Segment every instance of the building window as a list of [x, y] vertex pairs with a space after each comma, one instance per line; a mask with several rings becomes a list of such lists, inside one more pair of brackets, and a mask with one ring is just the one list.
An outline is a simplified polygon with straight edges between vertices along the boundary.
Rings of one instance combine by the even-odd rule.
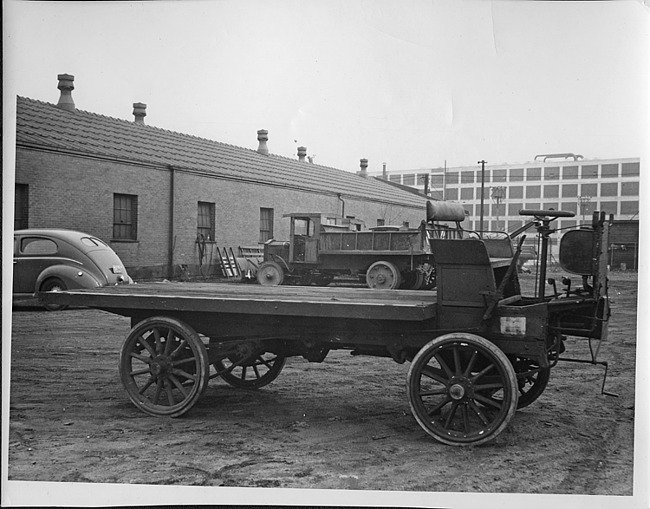
[[623, 182], [621, 185], [621, 194], [624, 196], [639, 196], [639, 182]]
[[137, 195], [114, 194], [114, 206], [113, 229], [113, 240], [137, 240]]
[[639, 176], [640, 165], [637, 161], [632, 163], [622, 163], [621, 176], [626, 177]]
[[446, 200], [458, 200], [458, 189], [456, 188], [449, 189], [450, 188], [446, 189]]
[[410, 186], [414, 186], [415, 184], [415, 175], [413, 174], [405, 174], [404, 176], [403, 174], [403, 179], [402, 184], [405, 185]]
[[577, 213], [578, 207], [578, 206], [577, 202], [570, 202], [568, 203], [563, 203], [561, 209], [561, 210], [569, 212]]
[[562, 178], [565, 179], [577, 179], [578, 177], [578, 166], [568, 166], [562, 168]]
[[511, 182], [516, 181], [523, 181], [524, 179], [524, 172], [523, 168], [518, 168], [520, 169], [511, 169], [510, 172], [510, 180]]
[[541, 186], [537, 185], [533, 185], [535, 186], [528, 186], [526, 189], [526, 198], [539, 198], [541, 195]]
[[274, 208], [260, 208], [260, 233], [259, 242], [263, 243], [273, 238]]
[[616, 215], [617, 213], [617, 202], [613, 201], [602, 201], [600, 205], [599, 210], [601, 212], [605, 212], [606, 215], [612, 214]]
[[447, 184], [457, 184], [459, 180], [459, 176], [458, 172], [449, 172], [446, 177], [446, 180]]
[[385, 219], [378, 218], [376, 222], [376, 226], [384, 226], [385, 224]]
[[463, 171], [461, 174], [461, 183], [474, 183], [475, 181], [475, 172], [473, 171]]
[[603, 164], [601, 167], [601, 176], [604, 178], [617, 178], [618, 176], [618, 164]]
[[559, 210], [559, 207], [557, 202], [548, 202], [544, 204], [543, 209], [546, 210]]
[[506, 182], [507, 180], [507, 170], [503, 169], [493, 170], [493, 178], [492, 182]]
[[541, 180], [541, 168], [528, 168], [526, 171], [526, 179], [529, 181]]
[[544, 179], [547, 180], [559, 180], [560, 171], [559, 167], [547, 167], [545, 168], [544, 169]]
[[508, 215], [511, 216], [518, 216], [520, 210], [524, 209], [524, 207], [523, 203], [512, 203], [508, 205]]
[[389, 181], [395, 183], [401, 184], [401, 174], [391, 174], [389, 177]]
[[638, 214], [639, 210], [639, 201], [621, 201], [621, 215], [634, 215]]
[[203, 241], [215, 241], [215, 203], [198, 201], [197, 226], [197, 238]]
[[565, 198], [576, 198], [578, 194], [578, 185], [576, 184], [565, 184], [567, 185], [562, 185], [562, 197]]
[[473, 198], [473, 188], [461, 188], [461, 200], [472, 200]]
[[600, 195], [603, 196], [618, 196], [618, 183], [603, 183], [605, 184], [601, 184], [601, 190]]
[[547, 198], [551, 197], [556, 199], [559, 195], [559, 185], [547, 185], [545, 186], [544, 187], [544, 197]]
[[14, 214], [14, 229], [16, 230], [28, 228], [28, 219], [29, 203], [28, 198], [29, 196], [27, 184], [15, 184], [15, 191]]
[[519, 199], [523, 198], [523, 186], [511, 186], [509, 189], [509, 198], [512, 199]]
[[581, 187], [581, 196], [589, 196], [593, 197], [597, 196], [597, 184], [582, 184]]
[[596, 165], [587, 165], [582, 167], [582, 177], [583, 179], [592, 178], [598, 178], [598, 166]]

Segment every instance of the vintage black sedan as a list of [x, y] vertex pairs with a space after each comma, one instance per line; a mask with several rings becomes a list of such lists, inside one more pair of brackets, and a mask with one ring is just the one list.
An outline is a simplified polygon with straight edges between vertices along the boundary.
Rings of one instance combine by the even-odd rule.
[[[133, 283], [118, 255], [103, 241], [96, 237], [85, 233], [62, 229], [26, 229], [14, 231], [13, 286], [14, 300], [35, 297], [39, 292], [52, 291], [61, 291], [78, 288], [94, 288], [103, 286]], [[61, 305], [45, 304], [46, 309], [54, 311], [65, 308]]]

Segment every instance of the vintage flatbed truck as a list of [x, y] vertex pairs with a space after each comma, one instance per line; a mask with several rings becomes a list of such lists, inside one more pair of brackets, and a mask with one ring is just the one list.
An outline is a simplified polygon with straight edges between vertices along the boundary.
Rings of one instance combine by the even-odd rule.
[[[516, 271], [517, 249], [505, 268], [503, 259], [491, 260], [486, 242], [481, 238], [439, 238], [429, 240], [439, 277], [436, 291], [391, 290], [383, 291], [361, 288], [239, 285], [232, 284], [155, 283], [41, 294], [43, 302], [88, 306], [131, 318], [132, 328], [122, 345], [119, 362], [120, 378], [132, 403], [152, 416], [179, 416], [189, 411], [204, 392], [210, 379], [219, 376], [234, 386], [251, 389], [263, 387], [277, 378], [289, 356], [302, 356], [312, 362], [322, 362], [330, 350], [347, 349], [354, 355], [384, 356], [399, 363], [410, 362], [406, 383], [410, 408], [418, 424], [436, 440], [449, 445], [483, 444], [503, 432], [517, 409], [530, 404], [542, 394], [569, 335], [594, 341], [606, 338], [609, 309], [607, 297], [607, 237], [609, 225], [603, 214], [594, 214], [592, 226], [565, 233], [559, 250], [563, 269], [579, 276], [577, 285], [565, 278], [563, 290], [546, 293], [546, 261], [541, 259], [535, 295], [523, 296]], [[552, 211], [522, 211], [534, 217], [545, 254], [552, 220], [571, 213]]]

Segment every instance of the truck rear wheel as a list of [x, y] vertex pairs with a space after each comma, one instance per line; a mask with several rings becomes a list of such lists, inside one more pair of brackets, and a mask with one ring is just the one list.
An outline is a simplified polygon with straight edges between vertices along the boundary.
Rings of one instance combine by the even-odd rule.
[[257, 273], [257, 279], [259, 283], [264, 286], [274, 286], [281, 285], [284, 279], [284, 271], [278, 263], [270, 261], [261, 263]]
[[390, 262], [384, 261], [377, 261], [370, 266], [366, 273], [366, 283], [369, 288], [378, 289], [396, 289], [400, 287], [401, 283], [401, 277], [400, 272], [395, 265]]

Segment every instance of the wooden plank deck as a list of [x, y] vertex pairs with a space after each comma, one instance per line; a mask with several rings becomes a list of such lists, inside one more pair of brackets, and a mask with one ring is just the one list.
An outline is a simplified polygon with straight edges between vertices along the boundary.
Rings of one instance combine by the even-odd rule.
[[43, 301], [83, 306], [118, 312], [128, 316], [131, 309], [135, 315], [139, 310], [180, 311], [250, 315], [299, 316], [410, 321], [423, 321], [436, 316], [436, 291], [378, 290], [362, 288], [284, 286], [269, 287], [236, 283], [180, 283], [164, 282], [104, 287], [96, 289], [82, 289], [56, 293], [50, 292], [41, 294]]

